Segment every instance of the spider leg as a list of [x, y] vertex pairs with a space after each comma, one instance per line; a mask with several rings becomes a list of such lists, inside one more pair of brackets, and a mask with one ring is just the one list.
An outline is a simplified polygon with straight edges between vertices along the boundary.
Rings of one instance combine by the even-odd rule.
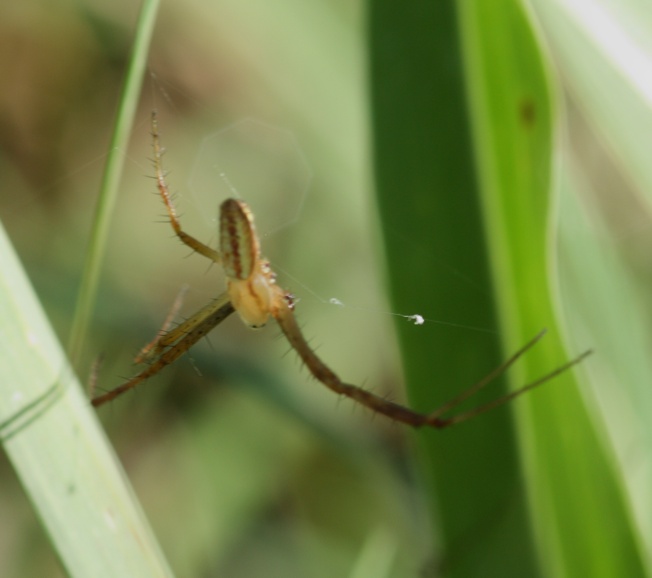
[[[228, 295], [225, 293], [191, 317], [173, 329], [167, 331], [181, 304], [181, 295], [178, 296], [161, 329], [153, 340], [143, 348], [136, 358], [136, 362], [153, 361], [147, 368], [113, 390], [92, 399], [92, 405], [98, 406], [111, 400], [149, 378], [174, 361], [235, 310]], [[158, 191], [166, 207], [172, 228], [179, 239], [192, 249], [216, 263], [221, 263], [220, 253], [183, 231], [167, 185], [162, 164], [163, 149], [161, 145], [156, 111], [153, 111], [151, 117], [152, 143], [154, 155], [153, 160]]]
[[397, 421], [418, 427], [428, 424], [428, 416], [421, 414], [410, 409], [385, 399], [359, 387], [345, 383], [327, 366], [320, 359], [309, 346], [300, 330], [289, 304], [284, 302], [273, 311], [273, 315], [290, 344], [305, 364], [310, 372], [317, 380], [336, 393], [344, 395], [377, 412]]
[[90, 369], [87, 384], [87, 389], [89, 397], [93, 397], [95, 393], [96, 388], [101, 366], [103, 361], [103, 355], [101, 354], [94, 359]]
[[529, 350], [546, 334], [547, 330], [545, 328], [508, 359], [478, 382], [441, 406], [436, 410], [430, 414], [430, 418], [434, 419], [447, 413], [464, 402], [504, 373], [521, 357]]
[[[235, 311], [226, 294], [217, 300], [201, 310], [195, 317], [200, 314], [199, 320], [193, 328], [186, 328], [186, 332], [174, 343], [169, 345], [167, 350], [162, 353], [151, 365], [127, 381], [106, 393], [92, 399], [91, 404], [96, 407], [112, 400], [151, 377], [176, 360], [226, 318]], [[180, 328], [175, 328], [175, 333]]]
[[162, 339], [169, 333], [169, 329], [174, 319], [180, 310], [184, 297], [188, 290], [188, 286], [184, 285], [175, 299], [161, 327], [152, 341], [145, 345], [134, 359], [134, 363], [138, 364], [153, 360], [165, 346], [161, 344]]
[[[136, 363], [146, 362], [156, 358], [163, 350], [168, 348], [181, 339], [207, 318], [211, 316], [225, 304], [229, 300], [228, 295], [224, 292], [190, 317], [182, 322], [174, 328], [168, 331], [160, 330], [156, 338], [144, 348], [136, 359]], [[147, 356], [143, 356], [143, 352], [146, 348], [151, 348]], [[167, 318], [174, 316], [171, 311]], [[173, 305], [174, 310], [176, 306], [176, 301]]]
[[446, 404], [429, 414], [423, 414], [385, 399], [361, 388], [344, 382], [315, 354], [306, 341], [287, 302], [283, 301], [272, 313], [287, 339], [315, 378], [334, 392], [348, 397], [376, 412], [384, 415], [396, 421], [416, 427], [426, 426], [441, 429], [459, 423], [497, 407], [551, 379], [572, 367], [592, 352], [588, 351], [544, 376], [518, 390], [486, 404], [452, 417], [441, 417], [444, 413], [448, 412], [473, 395], [505, 371], [543, 336], [543, 331], [504, 363], [482, 380]]
[[168, 189], [162, 164], [163, 149], [160, 143], [160, 136], [158, 128], [157, 114], [154, 109], [151, 116], [151, 126], [153, 142], [154, 159], [153, 159], [156, 176], [157, 187], [167, 210], [171, 225], [175, 233], [182, 242], [198, 253], [219, 264], [221, 260], [219, 252], [213, 249], [182, 230], [177, 212]]
[[[591, 350], [587, 350], [575, 358], [560, 366], [549, 373], [522, 387], [517, 390], [505, 395], [485, 404], [446, 419], [448, 426], [460, 423], [502, 405], [557, 376], [579, 363], [593, 352]], [[525, 352], [522, 350], [516, 355], [519, 357]], [[477, 391], [479, 389], [477, 385], [470, 389]], [[439, 408], [434, 414], [441, 415]], [[512, 357], [507, 363], [511, 364], [514, 360]], [[532, 344], [526, 347], [527, 351]]]

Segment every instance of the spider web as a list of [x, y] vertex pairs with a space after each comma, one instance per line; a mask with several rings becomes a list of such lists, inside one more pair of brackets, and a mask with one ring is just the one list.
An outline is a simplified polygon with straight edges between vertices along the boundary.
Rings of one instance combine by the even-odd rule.
[[300, 217], [305, 200], [309, 192], [313, 173], [293, 132], [252, 118], [247, 118], [234, 123], [206, 137], [200, 145], [195, 162], [190, 174], [188, 184], [195, 207], [204, 221], [216, 232], [218, 207], [225, 199], [234, 197], [246, 201], [255, 216], [259, 235], [264, 238], [292, 226]]

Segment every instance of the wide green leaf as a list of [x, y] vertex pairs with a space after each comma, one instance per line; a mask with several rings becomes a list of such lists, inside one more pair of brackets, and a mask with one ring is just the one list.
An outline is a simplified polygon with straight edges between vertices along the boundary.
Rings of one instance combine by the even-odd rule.
[[[556, 318], [556, 280], [551, 210], [553, 127], [556, 119], [546, 71], [534, 33], [519, 2], [507, 0], [499, 2], [445, 2], [394, 9], [385, 2], [371, 2], [371, 36], [376, 176], [391, 291], [395, 309], [454, 324], [458, 328], [398, 325], [410, 400], [420, 411], [429, 411], [481, 377], [545, 326], [550, 334], [528, 354], [510, 381], [515, 388], [546, 373], [580, 351], [565, 351]], [[517, 402], [517, 428], [504, 408], [448, 431], [419, 433], [421, 456], [432, 497], [435, 523], [442, 527], [442, 551], [437, 565], [450, 575], [517, 576], [641, 575], [640, 561], [618, 480], [569, 373]], [[516, 447], [523, 451], [525, 474], [521, 470]], [[502, 390], [497, 383], [488, 395], [499, 396]], [[614, 526], [621, 539], [613, 541]]]

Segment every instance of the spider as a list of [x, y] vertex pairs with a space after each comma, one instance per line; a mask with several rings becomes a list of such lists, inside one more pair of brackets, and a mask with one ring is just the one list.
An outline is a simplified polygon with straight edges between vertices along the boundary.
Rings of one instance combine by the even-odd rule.
[[460, 423], [503, 404], [562, 373], [578, 363], [592, 352], [587, 351], [544, 376], [515, 391], [483, 405], [452, 415], [446, 415], [503, 373], [518, 359], [538, 342], [546, 332], [541, 332], [502, 364], [477, 383], [429, 414], [423, 414], [388, 400], [360, 387], [343, 382], [314, 352], [304, 337], [294, 316], [294, 297], [276, 283], [276, 276], [267, 260], [261, 257], [259, 240], [255, 230], [253, 216], [247, 205], [242, 200], [228, 199], [221, 204], [219, 222], [219, 251], [215, 250], [183, 231], [165, 179], [157, 117], [155, 110], [151, 117], [155, 175], [158, 191], [166, 207], [170, 223], [175, 233], [184, 244], [223, 268], [227, 279], [227, 290], [196, 313], [173, 329], [167, 330], [178, 307], [176, 303], [155, 339], [142, 350], [136, 361], [149, 363], [148, 367], [118, 387], [92, 399], [92, 406], [99, 406], [113, 399], [151, 377], [178, 358], [236, 310], [244, 323], [253, 328], [263, 327], [270, 317], [276, 321], [282, 332], [314, 378], [336, 393], [348, 397], [375, 412], [417, 428], [425, 426], [440, 429]]

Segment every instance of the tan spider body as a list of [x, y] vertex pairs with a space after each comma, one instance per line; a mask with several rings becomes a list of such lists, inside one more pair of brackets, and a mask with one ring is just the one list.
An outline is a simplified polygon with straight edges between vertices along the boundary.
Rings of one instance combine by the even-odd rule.
[[223, 267], [227, 280], [227, 290], [215, 300], [173, 329], [168, 331], [172, 313], [156, 338], [143, 349], [136, 361], [148, 361], [150, 365], [131, 379], [114, 389], [92, 399], [92, 405], [98, 406], [135, 387], [174, 361], [232, 313], [237, 311], [244, 323], [251, 327], [261, 327], [272, 317], [313, 376], [320, 382], [336, 393], [347, 396], [375, 412], [383, 414], [394, 420], [416, 427], [444, 428], [466, 420], [498, 406], [560, 374], [579, 362], [591, 352], [586, 352], [543, 377], [515, 391], [486, 404], [449, 417], [444, 416], [504, 372], [542, 337], [545, 331], [541, 332], [505, 362], [469, 389], [429, 414], [421, 414], [354, 385], [343, 382], [312, 350], [303, 336], [293, 313], [294, 304], [292, 296], [277, 285], [276, 278], [268, 262], [261, 257], [260, 247], [251, 212], [244, 202], [234, 199], [225, 200], [220, 207], [220, 220], [219, 251], [214, 250], [183, 231], [168, 189], [162, 167], [162, 150], [160, 144], [156, 114], [152, 113], [152, 131], [157, 187], [166, 206], [171, 224], [176, 234], [183, 243]]
[[222, 264], [227, 280], [227, 291], [231, 302], [245, 324], [254, 328], [263, 327], [272, 313], [287, 296], [275, 283], [275, 276], [269, 267], [269, 263], [261, 258], [259, 242], [256, 233], [251, 212], [246, 204], [238, 200], [228, 199], [220, 206], [220, 249]]

